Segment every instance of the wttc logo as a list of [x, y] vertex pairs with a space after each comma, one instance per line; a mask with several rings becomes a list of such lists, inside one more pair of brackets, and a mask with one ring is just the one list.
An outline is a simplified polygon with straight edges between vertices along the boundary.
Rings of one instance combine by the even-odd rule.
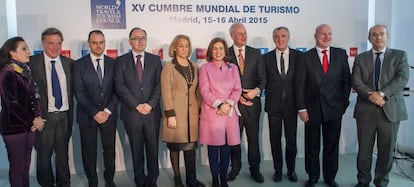
[[126, 27], [125, 0], [91, 0], [91, 17], [92, 27], [95, 29], [125, 29]]

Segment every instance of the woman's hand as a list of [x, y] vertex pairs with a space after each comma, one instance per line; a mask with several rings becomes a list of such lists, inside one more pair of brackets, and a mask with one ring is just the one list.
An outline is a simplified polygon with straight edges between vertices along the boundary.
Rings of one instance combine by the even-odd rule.
[[40, 117], [36, 117], [36, 119], [35, 117], [32, 123], [34, 125], [31, 127], [31, 131], [33, 132], [37, 130], [40, 132], [41, 131], [45, 128], [44, 127], [46, 120]]
[[175, 116], [171, 116], [173, 117], [168, 117], [167, 119], [168, 123], [167, 121], [167, 127], [170, 128], [176, 129], [175, 128], [177, 127], [176, 118]]

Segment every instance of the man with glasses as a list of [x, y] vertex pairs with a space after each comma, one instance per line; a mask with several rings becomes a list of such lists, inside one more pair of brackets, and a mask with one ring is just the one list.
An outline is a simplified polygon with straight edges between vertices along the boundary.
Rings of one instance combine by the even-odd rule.
[[[121, 102], [121, 119], [124, 123], [125, 128], [128, 136], [132, 154], [134, 173], [134, 179], [137, 186], [157, 186], [156, 183], [159, 173], [158, 158], [158, 153], [159, 131], [161, 115], [160, 107], [159, 103], [160, 99], [160, 84], [161, 62], [160, 57], [149, 53], [145, 52], [147, 41], [147, 35], [145, 30], [135, 27], [130, 31], [129, 38], [129, 43], [132, 49], [131, 52], [125, 54], [117, 58], [115, 68], [115, 72], [114, 76], [116, 92], [120, 98]], [[147, 171], [147, 176], [145, 176], [144, 167], [144, 146], [146, 151]]]

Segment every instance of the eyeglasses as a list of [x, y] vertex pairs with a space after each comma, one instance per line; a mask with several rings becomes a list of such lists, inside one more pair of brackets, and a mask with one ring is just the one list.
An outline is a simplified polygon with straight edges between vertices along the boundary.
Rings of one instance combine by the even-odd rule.
[[387, 34], [384, 32], [380, 32], [382, 33], [371, 33], [370, 36], [373, 37], [383, 37]]
[[145, 37], [133, 37], [135, 38], [130, 38], [130, 40], [137, 41], [145, 41], [148, 39]]

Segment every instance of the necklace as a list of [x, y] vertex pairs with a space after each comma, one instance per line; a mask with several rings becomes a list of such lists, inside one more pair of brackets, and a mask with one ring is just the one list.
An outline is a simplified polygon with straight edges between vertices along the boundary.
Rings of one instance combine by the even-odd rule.
[[188, 70], [184, 73], [186, 81], [189, 87], [192, 85], [194, 79], [193, 74], [191, 63], [189, 63], [188, 67], [187, 65]]

